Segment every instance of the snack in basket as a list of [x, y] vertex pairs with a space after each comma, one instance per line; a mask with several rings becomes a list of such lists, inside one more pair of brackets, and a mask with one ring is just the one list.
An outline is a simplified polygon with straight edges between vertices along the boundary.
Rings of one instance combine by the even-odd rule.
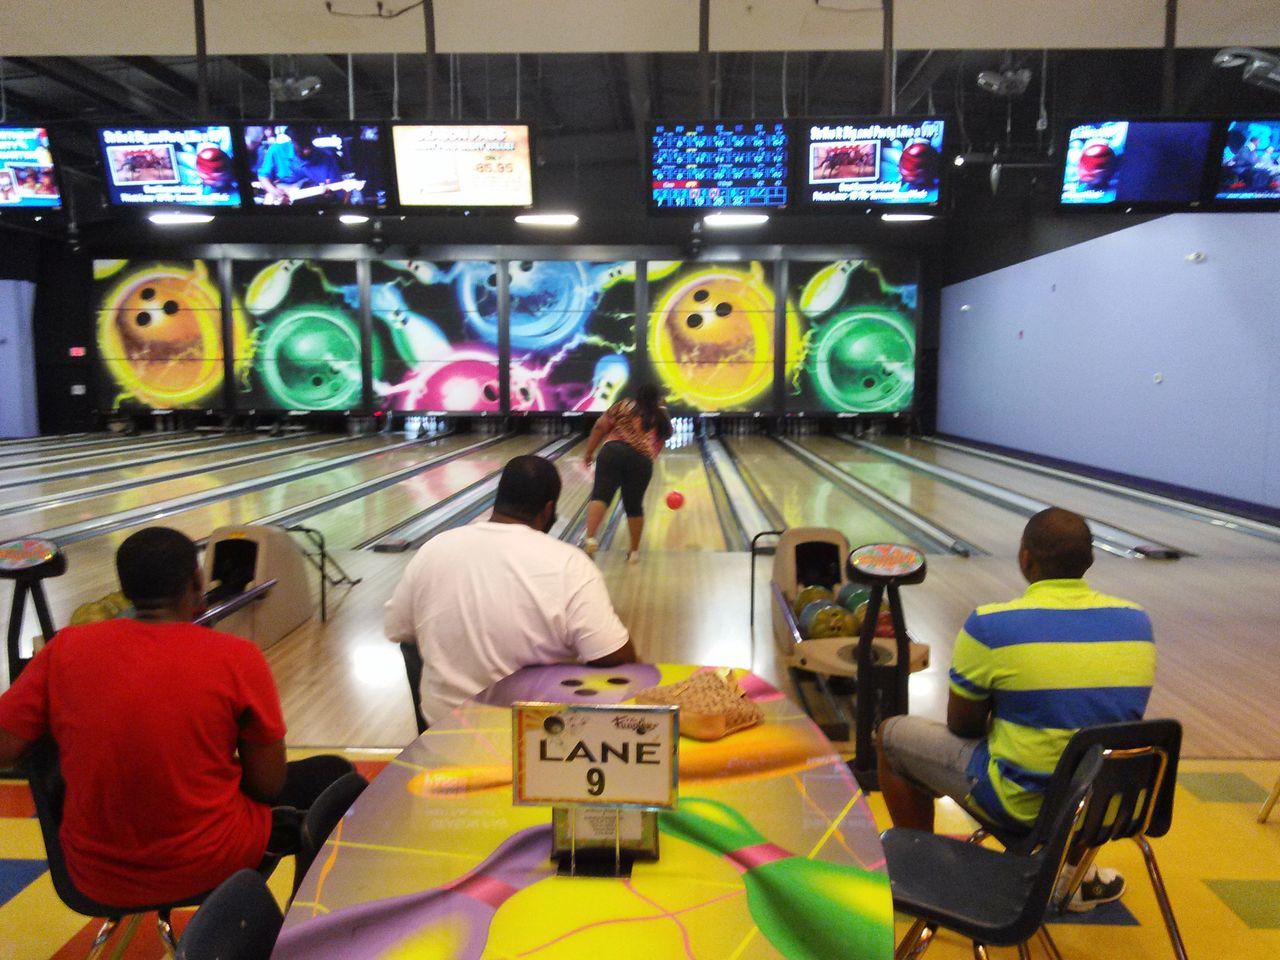
[[729, 670], [699, 672], [687, 679], [674, 684], [648, 688], [637, 693], [634, 699], [638, 704], [659, 705], [675, 705], [679, 707], [679, 734], [700, 740], [717, 740], [729, 734], [755, 725], [763, 720], [763, 712], [757, 704], [746, 696], [745, 692], [733, 678]]

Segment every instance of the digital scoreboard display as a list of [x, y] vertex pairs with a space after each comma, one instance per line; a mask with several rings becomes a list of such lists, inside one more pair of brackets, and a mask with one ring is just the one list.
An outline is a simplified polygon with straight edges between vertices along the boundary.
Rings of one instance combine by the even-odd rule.
[[393, 142], [400, 203], [407, 207], [529, 207], [533, 204], [530, 132], [528, 125], [516, 124], [455, 125], [398, 125], [393, 128]]
[[98, 131], [111, 203], [122, 206], [174, 205], [210, 207], [239, 207], [241, 200], [235, 165], [236, 150], [231, 128], [225, 125], [157, 128], [105, 128]]
[[789, 202], [790, 140], [784, 121], [716, 122], [655, 124], [650, 129], [650, 207], [657, 209], [681, 209], [767, 207], [783, 207]]
[[883, 119], [811, 124], [807, 126], [804, 159], [806, 175], [804, 198], [807, 203], [821, 206], [934, 205], [939, 201], [945, 122], [940, 119]]
[[1062, 205], [1103, 206], [1115, 204], [1195, 207], [1200, 200], [1212, 129], [1212, 122], [1195, 120], [1158, 120], [1146, 121], [1114, 120], [1081, 123], [1072, 127], [1068, 136], [1060, 198]]
[[17, 208], [56, 208], [61, 206], [60, 192], [46, 128], [40, 127], [0, 127], [0, 209]]

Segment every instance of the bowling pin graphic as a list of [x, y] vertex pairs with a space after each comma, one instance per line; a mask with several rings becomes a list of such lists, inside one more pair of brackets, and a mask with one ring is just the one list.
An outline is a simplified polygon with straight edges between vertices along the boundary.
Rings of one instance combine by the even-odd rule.
[[813, 318], [827, 312], [837, 305], [847, 288], [850, 274], [862, 264], [863, 260], [845, 260], [832, 263], [819, 270], [806, 284], [801, 293], [799, 300], [800, 309], [806, 317]]
[[551, 826], [546, 824], [524, 829], [505, 840], [476, 868], [451, 883], [425, 891], [341, 908], [290, 927], [283, 931], [271, 956], [277, 960], [317, 960], [354, 957], [390, 960], [431, 957], [478, 960], [484, 953], [493, 916], [504, 902], [524, 888], [555, 873], [551, 857]]
[[660, 830], [726, 858], [743, 873], [749, 912], [761, 932], [787, 960], [830, 960], [837, 957], [856, 960], [891, 956], [893, 949], [893, 917], [888, 875], [859, 867], [803, 858], [767, 841], [738, 811], [714, 799], [682, 796], [675, 810], [659, 812]]
[[283, 302], [289, 291], [295, 273], [304, 265], [305, 261], [298, 259], [276, 261], [257, 273], [247, 288], [244, 301], [246, 309], [255, 316], [260, 316], [273, 310]]
[[447, 339], [436, 324], [424, 317], [410, 310], [399, 287], [393, 284], [378, 284], [371, 287], [371, 310], [374, 316], [386, 324], [389, 329], [394, 346], [404, 363], [412, 367], [429, 360], [442, 360], [448, 357], [452, 349]]

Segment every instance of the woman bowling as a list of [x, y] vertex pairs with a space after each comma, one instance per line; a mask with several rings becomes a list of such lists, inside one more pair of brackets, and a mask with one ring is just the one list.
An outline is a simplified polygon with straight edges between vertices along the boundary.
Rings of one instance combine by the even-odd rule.
[[624, 399], [614, 404], [596, 423], [588, 439], [583, 463], [589, 466], [596, 460], [595, 480], [587, 512], [586, 538], [582, 547], [592, 557], [598, 549], [597, 535], [609, 504], [620, 488], [630, 539], [627, 563], [636, 563], [644, 524], [643, 499], [653, 473], [653, 464], [673, 430], [665, 408], [660, 402], [658, 388], [651, 383], [638, 387], [634, 399]]

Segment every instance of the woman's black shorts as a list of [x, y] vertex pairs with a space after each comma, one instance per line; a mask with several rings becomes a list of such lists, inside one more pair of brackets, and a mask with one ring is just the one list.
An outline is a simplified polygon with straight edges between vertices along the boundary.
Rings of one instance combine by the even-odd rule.
[[596, 459], [596, 471], [591, 499], [609, 503], [621, 487], [623, 507], [627, 517], [643, 517], [643, 499], [653, 473], [653, 461], [626, 442], [615, 440], [604, 444]]

